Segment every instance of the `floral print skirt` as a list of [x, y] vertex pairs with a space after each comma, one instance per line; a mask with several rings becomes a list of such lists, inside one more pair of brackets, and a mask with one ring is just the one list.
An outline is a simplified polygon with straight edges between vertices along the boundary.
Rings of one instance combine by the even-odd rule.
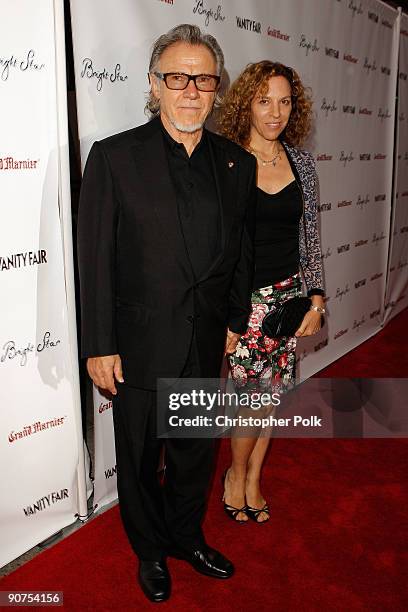
[[302, 284], [300, 274], [298, 273], [281, 282], [254, 291], [251, 298], [252, 308], [247, 331], [240, 339], [235, 351], [229, 358], [232, 378], [235, 388], [247, 391], [270, 391], [287, 389], [293, 387], [295, 381], [296, 351], [296, 337], [272, 339], [264, 335], [261, 328], [263, 318], [281, 304], [291, 298], [303, 295], [301, 290]]

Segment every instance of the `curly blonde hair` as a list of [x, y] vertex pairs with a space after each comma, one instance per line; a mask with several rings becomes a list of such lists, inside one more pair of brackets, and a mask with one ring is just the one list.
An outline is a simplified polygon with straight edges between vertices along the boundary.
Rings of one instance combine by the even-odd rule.
[[219, 133], [245, 147], [249, 146], [251, 119], [251, 104], [256, 95], [266, 95], [268, 88], [268, 79], [273, 76], [284, 76], [291, 86], [292, 104], [292, 111], [287, 125], [281, 137], [288, 145], [297, 146], [302, 144], [310, 132], [312, 121], [312, 101], [307, 89], [302, 83], [299, 76], [295, 70], [280, 63], [264, 60], [259, 62], [248, 64], [244, 70], [234, 82], [226, 94], [217, 113], [217, 121]]

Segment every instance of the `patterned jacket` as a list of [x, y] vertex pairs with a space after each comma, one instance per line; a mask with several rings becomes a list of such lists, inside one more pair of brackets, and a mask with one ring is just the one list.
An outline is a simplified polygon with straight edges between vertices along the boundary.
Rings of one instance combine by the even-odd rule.
[[320, 240], [319, 238], [317, 210], [318, 198], [318, 178], [314, 159], [311, 153], [288, 145], [282, 142], [287, 154], [294, 175], [302, 192], [304, 211], [299, 226], [299, 240], [300, 262], [308, 294], [312, 293], [320, 294], [324, 293]]

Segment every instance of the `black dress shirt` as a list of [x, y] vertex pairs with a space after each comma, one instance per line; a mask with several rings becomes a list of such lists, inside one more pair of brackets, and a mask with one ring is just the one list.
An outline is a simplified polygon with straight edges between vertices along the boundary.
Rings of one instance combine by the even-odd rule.
[[163, 137], [170, 173], [174, 185], [177, 200], [179, 217], [186, 247], [195, 280], [199, 280], [202, 275], [211, 265], [219, 252], [220, 246], [220, 210], [208, 140], [204, 131], [201, 139], [189, 157], [184, 145], [175, 141], [162, 125]]

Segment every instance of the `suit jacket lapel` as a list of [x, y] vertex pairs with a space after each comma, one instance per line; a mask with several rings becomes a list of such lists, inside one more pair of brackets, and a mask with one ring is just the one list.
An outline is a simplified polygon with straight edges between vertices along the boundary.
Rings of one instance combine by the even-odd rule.
[[238, 161], [230, 156], [226, 149], [213, 140], [211, 132], [207, 132], [213, 173], [216, 189], [220, 214], [220, 248], [218, 254], [208, 269], [201, 277], [200, 281], [209, 276], [212, 271], [221, 263], [227, 246], [236, 209]]

